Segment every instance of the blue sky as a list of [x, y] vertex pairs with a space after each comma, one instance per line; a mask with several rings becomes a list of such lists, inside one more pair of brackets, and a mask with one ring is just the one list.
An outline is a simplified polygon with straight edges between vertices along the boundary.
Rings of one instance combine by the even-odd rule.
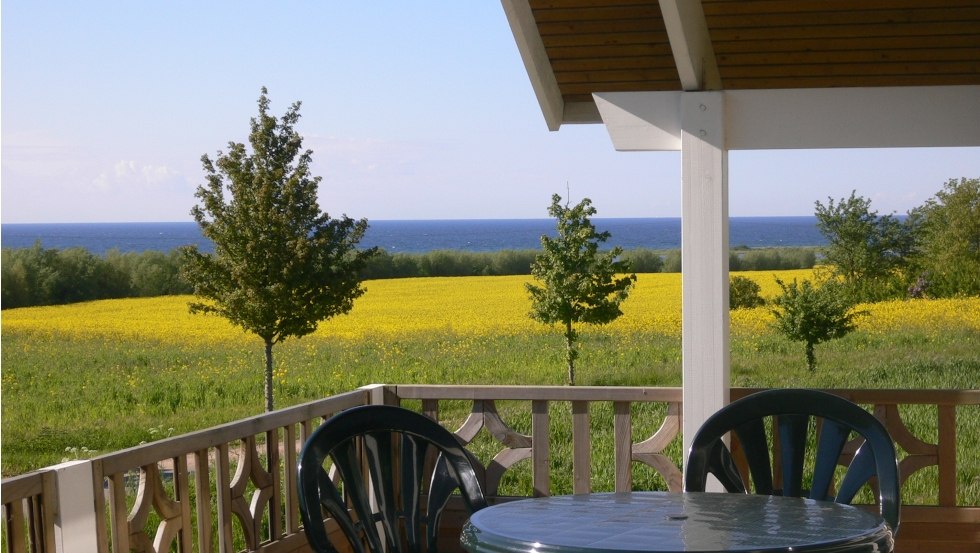
[[[314, 154], [314, 173], [323, 177], [319, 203], [328, 214], [377, 219], [544, 218], [552, 193], [591, 198], [601, 217], [675, 217], [680, 215], [680, 154], [671, 152], [616, 153], [602, 125], [566, 126], [556, 133], [548, 132], [499, 2], [171, 1], [164, 2], [4, 0], [2, 4], [2, 169], [0, 195], [3, 222], [189, 221], [196, 187], [204, 180], [199, 157], [224, 149], [229, 141], [245, 142], [261, 86], [268, 86], [273, 113], [281, 115], [292, 101], [303, 101], [299, 131]], [[980, 148], [940, 149], [730, 152], [730, 215], [812, 215], [815, 201], [846, 197], [854, 189], [881, 213], [903, 213], [934, 195], [948, 178], [980, 177]]]

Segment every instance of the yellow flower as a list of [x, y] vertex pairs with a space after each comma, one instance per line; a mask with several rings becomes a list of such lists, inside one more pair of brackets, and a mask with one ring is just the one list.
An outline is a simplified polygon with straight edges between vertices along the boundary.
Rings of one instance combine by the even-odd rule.
[[[385, 340], [384, 358], [393, 362], [403, 354], [394, 338], [419, 334], [450, 333], [458, 338], [446, 346], [448, 354], [463, 353], [473, 345], [466, 337], [556, 332], [553, 328], [529, 319], [531, 304], [524, 287], [530, 276], [506, 276], [502, 277], [451, 277], [378, 280], [365, 282], [366, 293], [354, 303], [351, 313], [321, 322], [313, 337], [351, 339], [375, 338]], [[233, 343], [252, 344], [258, 339], [218, 316], [189, 314], [187, 306], [191, 296], [169, 296], [163, 297], [97, 301], [71, 305], [4, 310], [3, 330], [73, 336], [138, 339], [175, 343]], [[628, 335], [639, 331], [681, 336], [681, 274], [640, 274], [630, 296], [622, 305], [623, 316], [606, 327], [609, 332]], [[858, 306], [871, 314], [859, 319], [859, 328], [869, 332], [886, 332], [896, 328], [913, 326], [936, 331], [954, 326], [980, 329], [980, 298], [894, 301]], [[732, 335], [758, 335], [766, 332], [772, 316], [766, 307], [731, 312]], [[734, 273], [754, 279], [761, 287], [763, 297], [770, 299], [780, 292], [774, 278], [786, 280], [813, 278], [810, 270]], [[286, 379], [285, 368], [277, 372], [277, 378]]]

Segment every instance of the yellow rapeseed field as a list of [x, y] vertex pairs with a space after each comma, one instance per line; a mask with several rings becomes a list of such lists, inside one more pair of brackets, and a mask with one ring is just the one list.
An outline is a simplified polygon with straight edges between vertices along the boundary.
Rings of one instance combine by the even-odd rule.
[[[555, 331], [528, 318], [530, 303], [524, 288], [527, 276], [457, 277], [377, 280], [365, 282], [366, 294], [357, 300], [351, 313], [322, 323], [314, 336], [357, 339], [367, 337], [449, 332], [461, 335], [540, 333]], [[255, 339], [221, 318], [187, 313], [188, 295], [143, 299], [106, 300], [73, 305], [15, 309], [2, 312], [3, 330], [89, 336], [122, 337], [182, 343], [201, 343]], [[954, 300], [893, 301], [858, 306], [870, 314], [860, 319], [860, 329], [871, 332], [886, 332], [893, 329], [915, 327], [937, 332], [951, 326], [980, 329], [980, 297]], [[643, 331], [679, 337], [681, 326], [681, 279], [679, 274], [657, 274], [640, 274], [632, 294], [623, 307], [624, 315], [606, 328], [611, 332], [629, 333]], [[736, 335], [768, 333], [772, 316], [765, 307], [731, 312], [732, 333]], [[775, 277], [788, 281], [812, 278], [812, 270], [737, 273], [759, 282], [764, 297], [771, 298], [779, 292]]]

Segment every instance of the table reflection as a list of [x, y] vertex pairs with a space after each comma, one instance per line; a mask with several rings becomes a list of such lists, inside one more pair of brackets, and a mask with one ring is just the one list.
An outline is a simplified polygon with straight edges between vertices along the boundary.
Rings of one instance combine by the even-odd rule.
[[893, 547], [891, 532], [880, 517], [852, 506], [806, 499], [739, 494], [635, 492], [620, 494], [592, 494], [529, 499], [499, 505], [476, 512], [464, 528], [460, 543], [471, 553], [520, 553], [683, 552], [744, 552], [811, 551], [827, 553], [845, 551], [891, 551]]

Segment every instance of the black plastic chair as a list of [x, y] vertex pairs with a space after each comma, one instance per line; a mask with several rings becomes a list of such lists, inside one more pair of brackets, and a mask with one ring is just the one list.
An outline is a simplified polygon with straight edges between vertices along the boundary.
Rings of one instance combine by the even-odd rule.
[[[409, 552], [436, 551], [439, 518], [456, 488], [471, 513], [486, 506], [486, 500], [469, 455], [450, 431], [421, 414], [395, 406], [372, 405], [353, 408], [337, 414], [314, 431], [302, 449], [297, 467], [300, 508], [306, 536], [314, 552], [337, 552], [329, 539], [324, 523], [324, 510], [335, 520], [356, 553]], [[324, 464], [328, 457], [332, 461], [340, 487], [330, 478]], [[423, 474], [427, 467], [433, 469], [427, 475]], [[425, 537], [424, 545], [421, 538], [423, 526]]]
[[[704, 491], [707, 473], [712, 473], [729, 492], [749, 493], [729, 449], [721, 439], [733, 430], [744, 453], [755, 494], [780, 495], [850, 503], [856, 494], [873, 476], [877, 476], [877, 498], [881, 515], [895, 534], [900, 522], [900, 485], [895, 447], [886, 429], [873, 415], [846, 399], [821, 391], [801, 389], [774, 389], [756, 393], [731, 403], [707, 419], [693, 439], [685, 473], [685, 491]], [[815, 441], [814, 468], [809, 490], [803, 489], [803, 469], [811, 417], [823, 420]], [[831, 492], [839, 459], [852, 431], [865, 440], [854, 455], [833, 496]], [[765, 421], [769, 416], [776, 419], [773, 435], [779, 441], [781, 480], [779, 489], [774, 486], [774, 464], [770, 462], [771, 448], [766, 434]]]

